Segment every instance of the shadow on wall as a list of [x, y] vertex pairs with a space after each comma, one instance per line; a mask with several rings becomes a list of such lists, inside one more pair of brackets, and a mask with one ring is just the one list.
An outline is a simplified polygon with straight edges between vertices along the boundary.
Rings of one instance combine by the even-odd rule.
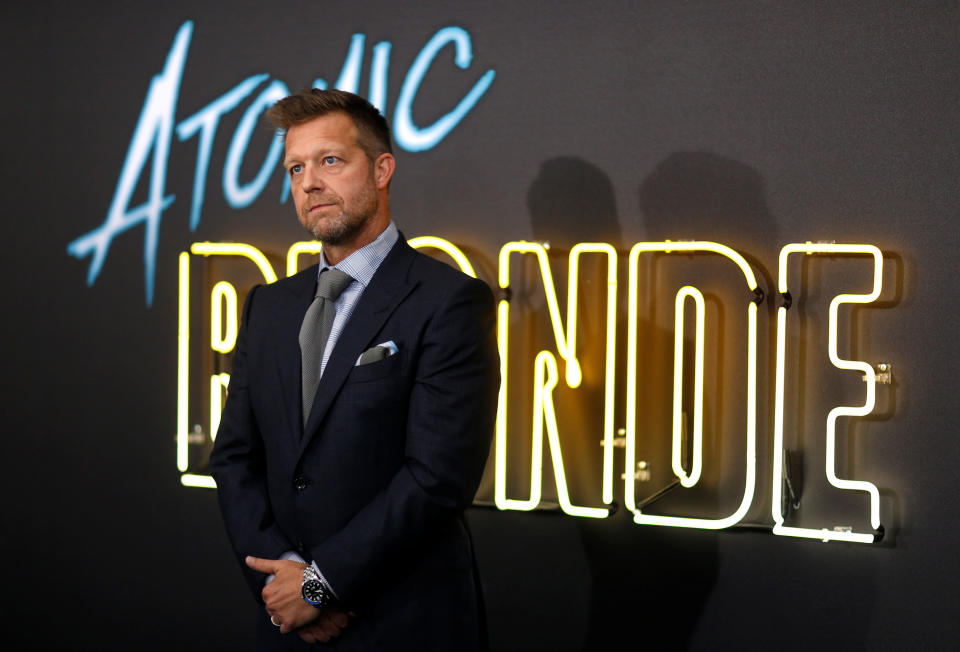
[[648, 240], [700, 239], [723, 243], [743, 253], [772, 251], [777, 242], [777, 226], [766, 200], [765, 182], [759, 172], [744, 163], [708, 152], [677, 152], [664, 159], [640, 182], [639, 201]]
[[609, 178], [602, 170], [582, 159], [574, 157], [559, 157], [542, 162], [537, 176], [528, 190], [527, 203], [534, 238], [547, 241], [565, 250], [580, 242], [607, 242], [619, 250], [623, 249], [622, 232], [617, 217], [616, 202], [613, 187]]
[[[473, 520], [475, 527], [492, 527], [494, 522], [513, 531], [487, 537], [477, 536], [481, 568], [496, 562], [502, 569], [486, 582], [492, 649], [602, 650], [625, 644], [631, 648], [652, 644], [658, 649], [685, 648], [714, 583], [717, 569], [717, 542], [715, 533], [634, 525], [631, 513], [622, 509], [607, 519], [575, 518], [556, 513], [486, 515]], [[535, 240], [548, 241], [557, 257], [577, 242], [607, 242], [623, 253], [625, 248], [610, 177], [597, 167], [575, 156], [545, 160], [528, 192], [527, 203]], [[590, 387], [586, 380], [576, 400], [557, 405], [572, 500], [589, 492], [571, 476], [571, 460], [584, 461], [574, 433], [589, 432], [579, 446], [596, 448], [593, 433], [601, 431], [602, 413], [575, 414], [579, 405], [600, 406], [601, 387]], [[620, 364], [617, 404], [622, 406], [624, 381]], [[625, 334], [625, 308], [619, 306], [618, 331]], [[566, 296], [561, 275], [557, 275], [558, 297]], [[615, 478], [623, 467], [622, 455], [617, 456]], [[503, 563], [515, 569], [504, 578]], [[552, 480], [545, 470], [544, 492]], [[622, 494], [622, 481], [616, 479], [617, 493]], [[483, 540], [500, 550], [484, 549]], [[525, 595], [521, 599], [516, 592], [521, 586]], [[523, 540], [519, 548], [508, 543]], [[507, 605], [524, 608], [505, 611]], [[626, 346], [618, 342], [618, 354]], [[615, 423], [623, 423], [619, 412]]]

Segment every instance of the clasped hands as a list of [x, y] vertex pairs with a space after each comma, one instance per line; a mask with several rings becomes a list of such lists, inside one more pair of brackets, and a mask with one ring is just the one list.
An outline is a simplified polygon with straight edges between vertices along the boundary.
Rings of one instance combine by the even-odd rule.
[[261, 594], [272, 622], [279, 627], [281, 633], [286, 634], [294, 631], [307, 643], [321, 642], [325, 643], [340, 635], [354, 614], [345, 612], [332, 605], [320, 610], [304, 601], [301, 592], [303, 573], [306, 564], [290, 560], [264, 559], [248, 556], [244, 559], [248, 567], [259, 572], [274, 575], [274, 580], [265, 585]]

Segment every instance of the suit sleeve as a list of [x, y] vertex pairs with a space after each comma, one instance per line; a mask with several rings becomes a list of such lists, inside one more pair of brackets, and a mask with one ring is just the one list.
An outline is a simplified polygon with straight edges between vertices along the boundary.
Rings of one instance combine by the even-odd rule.
[[499, 360], [496, 341], [494, 300], [488, 285], [475, 279], [468, 279], [451, 293], [432, 317], [422, 339], [410, 398], [406, 430], [405, 462], [382, 490], [339, 531], [311, 550], [313, 558], [341, 599], [348, 604], [385, 571], [410, 564], [434, 525], [443, 520], [455, 519], [474, 498], [489, 451], [494, 427], [500, 377]]
[[229, 537], [247, 582], [256, 599], [261, 600], [260, 591], [266, 575], [250, 570], [243, 561], [247, 555], [276, 560], [285, 552], [295, 548], [275, 522], [267, 490], [264, 448], [259, 429], [250, 404], [247, 361], [251, 317], [257, 286], [249, 292], [243, 310], [227, 397], [214, 447], [210, 457], [210, 471], [217, 484], [219, 502]]

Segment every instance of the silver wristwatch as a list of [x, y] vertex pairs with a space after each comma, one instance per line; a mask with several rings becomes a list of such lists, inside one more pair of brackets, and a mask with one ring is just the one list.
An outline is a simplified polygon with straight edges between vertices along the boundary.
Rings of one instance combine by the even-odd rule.
[[304, 601], [313, 606], [319, 609], [326, 607], [332, 600], [331, 592], [312, 564], [307, 564], [304, 569], [301, 594]]

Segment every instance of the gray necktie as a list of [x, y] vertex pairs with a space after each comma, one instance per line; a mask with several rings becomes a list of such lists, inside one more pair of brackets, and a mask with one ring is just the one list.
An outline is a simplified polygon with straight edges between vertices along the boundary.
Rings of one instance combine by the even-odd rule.
[[301, 352], [303, 421], [305, 425], [309, 416], [319, 383], [325, 346], [331, 332], [336, 313], [335, 301], [353, 280], [349, 275], [335, 268], [330, 268], [323, 271], [319, 276], [315, 298], [305, 314], [299, 335], [299, 341]]

